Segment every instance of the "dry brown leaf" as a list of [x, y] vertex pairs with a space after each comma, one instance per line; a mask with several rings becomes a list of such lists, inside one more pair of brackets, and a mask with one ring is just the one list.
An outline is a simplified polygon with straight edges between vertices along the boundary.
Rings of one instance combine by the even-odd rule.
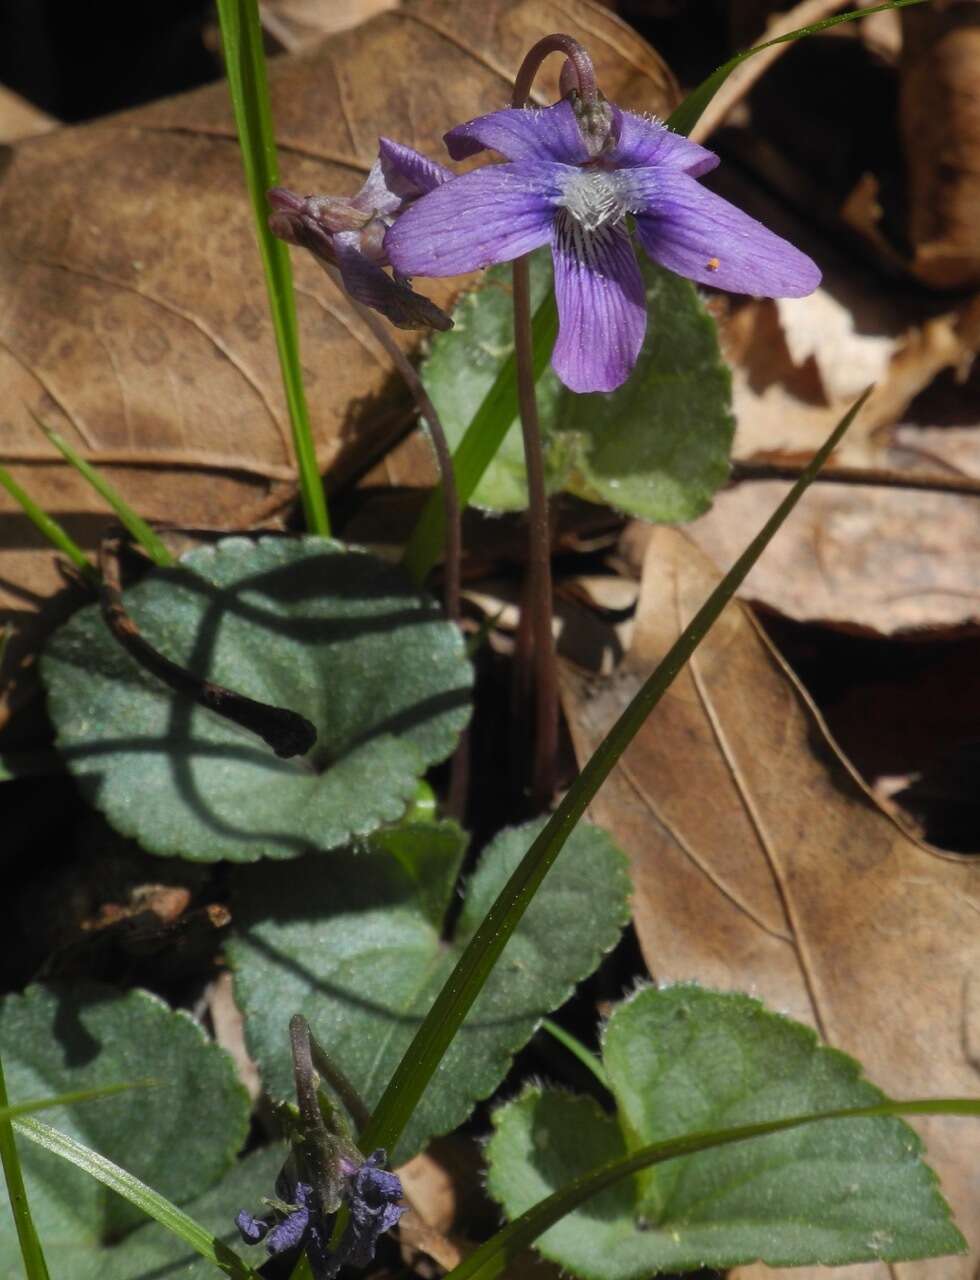
[[[732, 604], [635, 739], [592, 806], [591, 817], [611, 832], [630, 856], [635, 890], [634, 923], [649, 971], [660, 981], [695, 979], [715, 988], [748, 990], [779, 1010], [816, 1027], [827, 1042], [859, 1057], [870, 1078], [892, 1096], [977, 1095], [980, 1074], [980, 861], [941, 855], [915, 842], [873, 803], [824, 732], [819, 716], [741, 606]], [[632, 652], [617, 677], [594, 681], [565, 669], [564, 704], [577, 755], [583, 763], [718, 579], [702, 554], [675, 531], [659, 528], [649, 540]], [[975, 1280], [980, 1252], [980, 1130], [969, 1122], [930, 1119], [916, 1122], [972, 1251], [969, 1257], [849, 1270], [779, 1271], [748, 1267], [740, 1277], [864, 1276], [872, 1280]]]
[[[820, 621], [887, 634], [923, 628], [953, 628], [980, 622], [980, 508], [975, 497], [820, 483], [811, 489], [740, 590], [740, 595], [800, 621]], [[686, 529], [690, 538], [725, 572], [756, 533], [764, 515], [787, 493], [789, 485], [778, 480], [743, 483], [718, 494], [711, 509]]]
[[900, 79], [900, 116], [908, 173], [909, 207], [908, 233], [915, 254], [911, 269], [924, 282], [942, 288], [980, 285], [980, 4], [975, 0], [955, 0], [903, 11], [903, 49]]
[[288, 52], [297, 52], [316, 44], [326, 36], [355, 26], [381, 13], [396, 8], [400, 0], [261, 0], [259, 8], [263, 27]]
[[[287, 503], [294, 493], [292, 454], [275, 351], [225, 85], [214, 86], [17, 147], [0, 187], [0, 375], [6, 392], [0, 420], [0, 459], [49, 511], [74, 515], [70, 531], [92, 547], [103, 524], [103, 507], [41, 439], [29, 413], [35, 411], [101, 467], [130, 503], [149, 519], [244, 528]], [[442, 154], [441, 135], [449, 125], [503, 104], [522, 54], [545, 31], [564, 29], [588, 42], [606, 91], [627, 106], [664, 113], [677, 91], [662, 61], [627, 26], [590, 0], [415, 0], [326, 42], [312, 54], [272, 61], [270, 78], [284, 183], [306, 191], [347, 192], [357, 189], [374, 156], [378, 134], [387, 133], [434, 156]], [[384, 445], [404, 422], [407, 402], [392, 378], [388, 361], [311, 260], [295, 258], [304, 363], [319, 460], [335, 482]], [[9, 498], [0, 499], [0, 613], [23, 625], [57, 583], [51, 560]], [[453, 292], [453, 282], [439, 282], [429, 291], [444, 304]], [[16, 664], [25, 650], [12, 643], [8, 658]]]
[[58, 121], [3, 85], [0, 85], [0, 143], [7, 144], [47, 132], [57, 127]]

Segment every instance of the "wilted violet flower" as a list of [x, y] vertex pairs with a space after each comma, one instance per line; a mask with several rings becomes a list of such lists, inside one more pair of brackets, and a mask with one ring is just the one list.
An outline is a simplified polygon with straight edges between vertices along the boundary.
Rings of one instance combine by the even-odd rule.
[[398, 1176], [385, 1170], [386, 1152], [379, 1148], [360, 1165], [342, 1156], [339, 1162], [340, 1172], [345, 1176], [344, 1200], [349, 1210], [349, 1220], [336, 1252], [329, 1249], [333, 1217], [321, 1214], [317, 1208], [317, 1198], [311, 1185], [300, 1180], [291, 1184], [284, 1170], [275, 1184], [279, 1199], [270, 1202], [270, 1213], [256, 1218], [243, 1209], [234, 1219], [243, 1239], [249, 1245], [264, 1241], [271, 1257], [301, 1247], [306, 1249], [315, 1280], [332, 1280], [344, 1265], [364, 1267], [373, 1259], [379, 1237], [395, 1226], [406, 1209], [399, 1203], [404, 1193]]
[[378, 158], [360, 190], [353, 197], [303, 196], [282, 187], [273, 188], [266, 194], [273, 211], [269, 218], [270, 229], [283, 240], [304, 247], [325, 264], [338, 267], [346, 290], [355, 300], [384, 314], [394, 325], [404, 328], [428, 327], [443, 330], [453, 327], [450, 318], [431, 301], [413, 290], [403, 276], [389, 276], [383, 268], [390, 264], [384, 249], [384, 236], [393, 219], [412, 202], [453, 177], [452, 172], [410, 148], [381, 137]]
[[551, 241], [560, 328], [551, 363], [566, 386], [578, 392], [614, 390], [630, 375], [642, 344], [647, 323], [644, 285], [626, 227], [629, 214], [644, 250], [658, 263], [694, 281], [754, 296], [795, 297], [813, 292], [821, 277], [813, 261], [763, 225], [695, 181], [718, 164], [718, 156], [660, 124], [600, 101], [587, 108], [573, 95], [546, 109], [506, 108], [451, 129], [444, 137], [451, 157], [459, 160], [491, 147], [511, 162], [486, 166], [437, 186], [400, 214], [385, 236], [385, 249], [397, 272], [425, 276], [457, 275], [520, 256]]

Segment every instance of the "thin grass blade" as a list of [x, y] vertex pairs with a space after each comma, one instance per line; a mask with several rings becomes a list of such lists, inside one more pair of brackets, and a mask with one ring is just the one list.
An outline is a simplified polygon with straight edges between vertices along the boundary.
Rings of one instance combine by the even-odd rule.
[[767, 522], [713, 592], [626, 709], [586, 765], [497, 898], [471, 940], [396, 1069], [361, 1139], [364, 1150], [394, 1147], [418, 1101], [513, 932], [562, 847], [614, 765], [722, 611], [843, 436], [870, 393], [870, 387], [844, 416]]
[[766, 48], [807, 37], [841, 24], [862, 19], [874, 14], [894, 9], [899, 9], [926, 2], [923, 0], [888, 0], [878, 5], [830, 17], [761, 43], [739, 53], [714, 71], [684, 99], [667, 120], [667, 125], [677, 133], [688, 135], [720, 87], [740, 64]]
[[551, 1019], [545, 1018], [541, 1020], [541, 1029], [547, 1032], [583, 1064], [588, 1069], [604, 1088], [610, 1089], [608, 1075], [599, 1057], [590, 1051], [582, 1042]]
[[9, 1105], [4, 1102], [0, 1107], [0, 1123], [12, 1120], [18, 1117], [51, 1108], [75, 1105], [101, 1099], [132, 1090], [157, 1087], [158, 1081], [147, 1078], [130, 1082], [124, 1082], [64, 1093], [54, 1096]]
[[89, 581], [96, 583], [100, 580], [95, 566], [59, 523], [46, 513], [17, 483], [6, 469], [0, 465], [0, 484], [18, 504], [35, 526], [56, 550], [64, 554]]
[[122, 524], [155, 564], [161, 567], [171, 567], [175, 562], [175, 558], [152, 528], [129, 506], [114, 487], [59, 434], [45, 425], [36, 415], [32, 414], [36, 423], [51, 443], [107, 503], [115, 513]]
[[596, 1168], [531, 1208], [470, 1254], [463, 1263], [448, 1273], [446, 1280], [495, 1280], [512, 1260], [559, 1220], [589, 1199], [615, 1183], [649, 1166], [681, 1156], [823, 1121], [910, 1115], [980, 1116], [980, 1099], [957, 1099], [890, 1101], [868, 1106], [808, 1114], [724, 1130], [691, 1134], [647, 1146], [628, 1157]]
[[12, 1122], [9, 1116], [9, 1107], [2, 1064], [0, 1060], [0, 1158], [25, 1270], [26, 1280], [49, 1280], [49, 1274], [41, 1245], [34, 1226], [15, 1141]]
[[298, 468], [299, 486], [307, 530], [326, 537], [330, 531], [325, 495], [319, 471], [302, 376], [294, 288], [287, 246], [271, 234], [267, 221], [266, 191], [278, 184], [278, 169], [257, 0], [217, 0], [225, 63], [249, 195], [255, 219], [257, 239], [265, 277]]
[[115, 1164], [64, 1134], [32, 1118], [25, 1118], [13, 1122], [16, 1130], [31, 1141], [65, 1159], [120, 1195], [177, 1236], [199, 1254], [235, 1280], [261, 1280], [257, 1273], [232, 1250], [167, 1199]]

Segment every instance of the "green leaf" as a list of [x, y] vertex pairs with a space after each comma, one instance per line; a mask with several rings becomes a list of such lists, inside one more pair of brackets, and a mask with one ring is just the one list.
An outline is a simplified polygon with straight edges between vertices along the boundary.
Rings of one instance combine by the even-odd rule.
[[[292, 1094], [286, 1025], [292, 1013], [303, 1012], [321, 1044], [370, 1106], [376, 1102], [402, 1054], [486, 910], [542, 825], [538, 822], [504, 832], [488, 847], [467, 886], [465, 903], [450, 944], [441, 937], [465, 840], [453, 823], [387, 830], [371, 840], [372, 850], [303, 863], [300, 875], [281, 876], [272, 868], [241, 869], [235, 876], [234, 916], [242, 935], [230, 947], [238, 1000], [245, 1016], [248, 1043], [274, 1096]], [[469, 1016], [416, 1107], [394, 1157], [399, 1163], [420, 1149], [430, 1137], [451, 1130], [465, 1119], [476, 1101], [489, 1095], [507, 1072], [513, 1053], [527, 1042], [543, 1015], [561, 1004], [615, 942], [628, 917], [628, 882], [623, 857], [604, 833], [586, 825], [572, 835], [568, 856], [552, 873], [518, 927]]]
[[137, 666], [108, 632], [96, 608], [84, 609], [53, 637], [41, 664], [51, 713], [68, 766], [112, 824], [151, 852], [206, 861], [294, 857], [312, 848], [330, 848], [400, 817], [416, 795], [419, 774], [451, 753], [469, 715], [470, 669], [459, 630], [443, 621], [436, 603], [413, 587], [402, 570], [329, 540], [235, 537], [189, 552], [177, 569], [155, 571], [126, 593], [127, 608], [149, 642], [168, 657], [198, 674], [247, 696], [298, 712], [315, 723], [319, 739], [308, 756], [282, 760], [248, 732], [172, 691]]
[[[606, 503], [643, 519], [673, 522], [692, 519], [706, 509], [715, 490], [726, 481], [734, 422], [730, 410], [730, 375], [720, 355], [714, 323], [690, 283], [644, 259], [649, 321], [646, 338], [633, 375], [616, 393], [580, 395], [566, 390], [549, 368], [538, 379], [537, 390], [549, 491], [565, 490], [583, 498]], [[489, 269], [480, 288], [464, 296], [454, 312], [455, 330], [436, 336], [422, 374], [453, 445], [466, 431], [472, 404], [486, 394], [513, 347], [509, 267]], [[524, 509], [527, 499], [522, 438], [515, 408], [512, 424], [473, 494], [473, 503], [495, 511]], [[532, 306], [539, 307], [551, 288], [550, 255], [539, 251], [531, 259]]]
[[[149, 1073], [160, 1085], [68, 1108], [59, 1122], [63, 1131], [176, 1201], [185, 1202], [214, 1184], [230, 1166], [248, 1131], [249, 1101], [227, 1053], [207, 1041], [198, 1026], [185, 1014], [172, 1012], [157, 998], [139, 990], [122, 995], [94, 983], [73, 988], [32, 987], [22, 996], [7, 996], [0, 1005], [0, 1031], [11, 1103], [53, 1090], [58, 1093], [102, 1086]], [[85, 1249], [118, 1237], [144, 1220], [138, 1211], [56, 1156], [21, 1142], [19, 1150], [37, 1231], [47, 1253], [70, 1243]], [[0, 1218], [0, 1274], [11, 1265], [12, 1233]], [[38, 1121], [16, 1121], [17, 1127], [38, 1126]]]
[[[922, 1162], [919, 1137], [899, 1119], [871, 1118], [811, 1125], [673, 1159], [613, 1185], [556, 1224], [539, 1241], [541, 1253], [588, 1280], [626, 1280], [658, 1272], [731, 1267], [759, 1259], [771, 1266], [836, 1265], [875, 1259], [890, 1261], [959, 1252], [964, 1247], [931, 1170]], [[603, 1059], [618, 1109], [617, 1117], [605, 1115], [593, 1102], [533, 1089], [495, 1114], [495, 1134], [487, 1149], [490, 1191], [512, 1219], [601, 1162], [622, 1159], [651, 1143], [687, 1133], [715, 1131], [809, 1113], [879, 1104], [884, 1096], [861, 1076], [860, 1065], [842, 1053], [820, 1046], [813, 1032], [742, 995], [713, 993], [689, 984], [661, 990], [645, 989], [614, 1011], [603, 1036]]]

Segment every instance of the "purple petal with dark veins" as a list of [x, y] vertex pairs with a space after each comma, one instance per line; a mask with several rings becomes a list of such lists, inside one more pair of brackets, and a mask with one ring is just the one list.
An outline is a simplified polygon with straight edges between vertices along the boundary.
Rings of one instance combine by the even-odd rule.
[[564, 100], [549, 108], [510, 108], [484, 115], [454, 128], [443, 136], [451, 158], [461, 160], [488, 148], [495, 150], [512, 160], [546, 160], [567, 164], [577, 164], [588, 160], [589, 154], [571, 104]]
[[453, 323], [449, 316], [429, 299], [413, 290], [407, 283], [392, 278], [383, 269], [372, 262], [360, 251], [357, 233], [341, 233], [333, 238], [333, 251], [347, 293], [358, 302], [379, 312], [397, 327], [405, 329], [431, 328], [443, 331], [452, 328]]
[[617, 167], [660, 166], [685, 172], [697, 178], [719, 165], [719, 157], [714, 153], [667, 128], [664, 124], [646, 119], [633, 113], [614, 108], [614, 131], [618, 125], [618, 141], [608, 156], [608, 162]]
[[630, 177], [645, 188], [644, 211], [636, 215], [636, 231], [646, 252], [657, 262], [680, 275], [720, 289], [762, 297], [799, 297], [813, 292], [820, 283], [821, 271], [807, 255], [742, 211], [682, 173], [661, 169], [633, 170]]
[[633, 249], [622, 223], [587, 232], [565, 212], [557, 220], [552, 245], [559, 330], [551, 362], [562, 383], [575, 392], [612, 391], [624, 382], [633, 369], [645, 334], [647, 321], [645, 291]]
[[391, 190], [415, 197], [425, 194], [455, 177], [452, 171], [411, 148], [382, 136], [379, 140], [379, 162]]
[[567, 166], [538, 162], [490, 165], [443, 184], [408, 208], [387, 232], [384, 251], [400, 275], [441, 276], [457, 275], [520, 256], [549, 241], [556, 203], [561, 194], [559, 179]]

